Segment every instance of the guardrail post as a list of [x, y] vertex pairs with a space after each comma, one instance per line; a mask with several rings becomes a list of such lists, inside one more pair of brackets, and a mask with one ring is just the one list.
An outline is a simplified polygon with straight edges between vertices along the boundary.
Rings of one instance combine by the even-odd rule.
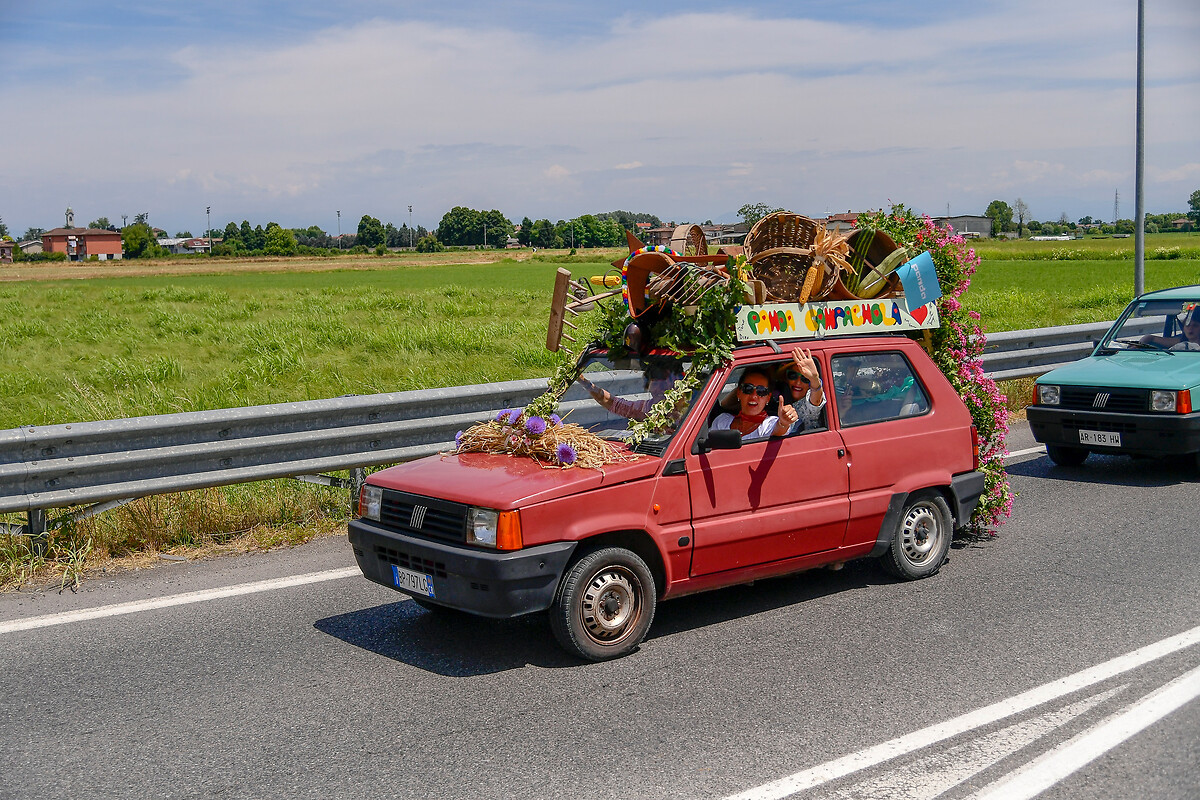
[[28, 513], [28, 522], [25, 532], [30, 538], [30, 549], [38, 555], [45, 555], [48, 548], [48, 537], [46, 533], [47, 523], [46, 509], [30, 509]]
[[350, 512], [352, 516], [356, 514], [358, 500], [361, 490], [366, 478], [366, 472], [364, 468], [355, 468], [350, 471]]

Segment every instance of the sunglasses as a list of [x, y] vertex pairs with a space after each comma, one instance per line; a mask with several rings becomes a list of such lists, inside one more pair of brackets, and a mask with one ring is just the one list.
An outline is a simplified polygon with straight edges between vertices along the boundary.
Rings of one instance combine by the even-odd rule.
[[803, 380], [805, 383], [809, 383], [808, 379], [803, 376], [803, 374], [795, 370], [787, 370], [785, 373], [785, 377], [788, 381], [799, 379]]
[[746, 395], [756, 394], [760, 397], [766, 397], [771, 393], [771, 389], [766, 386], [761, 386], [750, 383], [743, 383], [738, 386], [740, 392]]

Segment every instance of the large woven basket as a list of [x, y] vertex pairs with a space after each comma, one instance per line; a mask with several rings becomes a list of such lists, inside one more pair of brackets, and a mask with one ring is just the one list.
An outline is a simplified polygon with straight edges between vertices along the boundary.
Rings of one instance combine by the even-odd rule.
[[776, 212], [760, 219], [751, 229], [745, 240], [745, 249], [754, 277], [766, 284], [768, 302], [805, 302], [826, 297], [836, 284], [837, 272], [830, 266], [822, 269], [809, 296], [805, 296], [803, 291], [809, 270], [813, 263], [811, 249], [816, 237], [817, 223], [810, 218], [787, 212]]

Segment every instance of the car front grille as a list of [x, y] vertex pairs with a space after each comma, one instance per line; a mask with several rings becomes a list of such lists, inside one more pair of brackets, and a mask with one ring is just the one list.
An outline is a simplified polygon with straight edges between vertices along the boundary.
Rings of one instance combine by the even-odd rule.
[[465, 542], [468, 509], [467, 505], [392, 490], [384, 489], [379, 522], [385, 527], [445, 541]]
[[381, 545], [375, 545], [375, 554], [380, 560], [415, 572], [430, 574], [436, 577], [447, 578], [445, 563], [419, 557], [398, 549]]
[[1067, 410], [1104, 411], [1122, 413], [1149, 413], [1149, 390], [1143, 389], [1097, 387], [1083, 387], [1063, 386], [1062, 390], [1060, 407]]

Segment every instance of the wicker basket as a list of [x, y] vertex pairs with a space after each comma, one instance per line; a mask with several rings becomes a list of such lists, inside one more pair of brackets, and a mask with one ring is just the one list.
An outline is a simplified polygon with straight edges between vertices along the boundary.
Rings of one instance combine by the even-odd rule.
[[681, 255], [708, 255], [708, 244], [702, 229], [699, 225], [691, 224], [678, 225], [673, 232], [670, 245], [672, 250]]
[[804, 303], [811, 299], [820, 299], [829, 295], [837, 281], [836, 269], [826, 266], [818, 276], [809, 295], [805, 297], [804, 288], [813, 260], [811, 249], [816, 237], [817, 223], [810, 218], [786, 212], [776, 212], [761, 219], [752, 227], [745, 240], [745, 249], [754, 277], [766, 284], [769, 301]]

